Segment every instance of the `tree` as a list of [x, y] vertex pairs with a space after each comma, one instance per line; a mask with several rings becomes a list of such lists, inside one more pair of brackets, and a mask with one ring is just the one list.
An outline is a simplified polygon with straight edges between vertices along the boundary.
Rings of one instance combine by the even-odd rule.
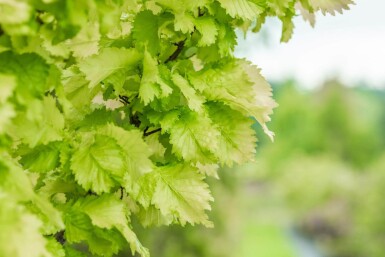
[[[348, 8], [351, 0], [216, 0], [181, 1], [171, 0], [112, 0], [104, 1], [82, 0], [0, 0], [0, 7], [0, 203], [0, 256], [84, 256], [85, 252], [100, 256], [112, 256], [128, 243], [132, 251], [148, 257], [148, 250], [141, 245], [129, 222], [133, 216], [145, 226], [191, 223], [212, 226], [206, 214], [213, 199], [204, 180], [208, 176], [216, 176], [219, 165], [231, 165], [253, 159], [257, 140], [250, 117], [255, 118], [268, 136], [273, 137], [266, 125], [275, 105], [269, 85], [261, 75], [258, 68], [245, 60], [234, 58], [233, 51], [236, 44], [235, 29], [258, 31], [267, 16], [276, 16], [283, 22], [282, 41], [287, 42], [292, 35], [294, 26], [292, 20], [297, 10], [313, 25], [315, 12], [332, 13]], [[86, 243], [87, 250], [79, 249], [79, 243]]]

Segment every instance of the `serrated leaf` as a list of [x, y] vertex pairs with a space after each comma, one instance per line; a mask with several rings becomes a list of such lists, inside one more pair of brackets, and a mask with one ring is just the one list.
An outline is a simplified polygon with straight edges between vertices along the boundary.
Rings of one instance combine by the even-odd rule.
[[88, 134], [83, 136], [82, 142], [79, 146], [79, 150], [75, 152], [71, 159], [71, 168], [79, 184], [86, 190], [91, 190], [96, 193], [108, 192], [117, 185], [117, 182], [122, 180], [127, 168], [123, 151], [114, 138], [101, 135], [92, 135]]
[[96, 86], [90, 89], [88, 86], [89, 82], [85, 77], [85, 75], [80, 72], [76, 67], [71, 67], [63, 72], [63, 81], [62, 79], [63, 84], [65, 97], [68, 99], [71, 104], [71, 108], [75, 107], [78, 110], [85, 112], [89, 111], [91, 109], [89, 105], [97, 94], [100, 92], [100, 88]]
[[[111, 229], [116, 228], [122, 235], [130, 244], [131, 249], [134, 254], [137, 251], [144, 257], [148, 256], [148, 250], [142, 246], [137, 237], [128, 226], [127, 213], [126, 207], [125, 207], [123, 202], [116, 198], [116, 196], [109, 194], [104, 194], [101, 196], [89, 196], [85, 198], [79, 200], [71, 207], [78, 212], [82, 212], [86, 214], [90, 219], [93, 225], [102, 228]], [[87, 221], [83, 218], [85, 222], [88, 226]]]
[[94, 196], [89, 196], [85, 198], [80, 199], [71, 207], [79, 211], [84, 212], [91, 218], [92, 224], [101, 228], [105, 228], [110, 229], [115, 226], [126, 226], [128, 221], [127, 221], [125, 208], [123, 202], [118, 200], [114, 195], [108, 194], [104, 194], [98, 197]]
[[35, 147], [38, 143], [45, 144], [54, 141], [59, 141], [63, 138], [64, 121], [64, 117], [58, 108], [57, 108], [55, 99], [49, 96], [43, 98], [43, 101], [38, 100], [30, 101], [28, 108], [25, 113], [19, 112], [18, 116], [13, 120], [13, 124], [9, 127], [10, 131], [9, 133], [16, 139], [20, 139], [31, 147]]
[[159, 21], [158, 16], [154, 15], [151, 11], [141, 11], [136, 17], [134, 21], [133, 36], [136, 41], [137, 45], [147, 49], [148, 52], [155, 56], [156, 56], [160, 49], [159, 27]]
[[76, 36], [66, 41], [65, 45], [72, 51], [74, 56], [78, 58], [84, 58], [98, 53], [99, 47], [99, 43], [101, 36], [99, 30], [99, 23], [90, 21], [82, 27], [80, 31], [76, 35]]
[[335, 16], [336, 12], [341, 13], [345, 10], [350, 10], [349, 5], [351, 5], [355, 3], [351, 0], [308, 0], [311, 6], [316, 10], [321, 10], [321, 11], [324, 15], [328, 13]]
[[47, 145], [41, 145], [32, 149], [28, 149], [24, 152], [21, 155], [20, 163], [22, 164], [24, 168], [34, 172], [47, 172], [52, 170], [58, 166], [59, 162], [59, 155], [60, 153], [58, 148], [58, 144], [51, 143]]
[[149, 172], [153, 169], [153, 165], [150, 159], [151, 152], [149, 148], [142, 138], [142, 133], [134, 129], [129, 131], [119, 127], [110, 124], [100, 129], [99, 128], [98, 133], [114, 138], [124, 153], [124, 161], [128, 172], [125, 173], [125, 185], [126, 190], [130, 192], [132, 189], [133, 183], [135, 183], [137, 178], [144, 174]]
[[271, 120], [269, 116], [276, 104], [271, 97], [272, 94], [270, 85], [266, 81], [261, 75], [259, 69], [248, 62], [243, 60], [238, 60], [236, 63], [229, 62], [219, 69], [213, 69], [206, 71], [202, 71], [197, 74], [190, 74], [189, 78], [193, 86], [203, 93], [207, 98], [208, 100], [219, 101], [244, 114], [252, 116], [256, 118], [263, 128], [266, 134], [271, 138], [273, 138], [273, 133], [269, 131], [265, 123]]
[[90, 252], [97, 255], [110, 257], [117, 253], [124, 247], [125, 243], [123, 238], [120, 232], [115, 229], [110, 230], [106, 229], [103, 229], [93, 226], [90, 217], [85, 213], [74, 209], [67, 211], [66, 220], [65, 218], [66, 226], [65, 237], [68, 243], [79, 243], [83, 241], [87, 243]]
[[0, 191], [4, 190], [11, 195], [13, 199], [20, 201], [29, 202], [28, 207], [42, 222], [40, 230], [44, 233], [53, 233], [64, 227], [60, 212], [54, 208], [48, 200], [34, 192], [32, 184], [26, 174], [17, 163], [8, 156], [0, 156]]
[[315, 16], [313, 8], [311, 7], [309, 2], [307, 1], [309, 0], [303, 0], [299, 2], [295, 5], [295, 6], [300, 12], [301, 15], [304, 20], [310, 23], [311, 26], [314, 27], [316, 22], [316, 16]]
[[285, 17], [281, 18], [282, 24], [282, 33], [280, 41], [283, 42], [288, 42], [291, 38], [293, 34], [294, 28], [294, 24], [292, 20], [292, 17], [288, 16], [289, 17]]
[[151, 135], [150, 135], [145, 138], [145, 141], [150, 149], [152, 154], [151, 157], [151, 159], [155, 161], [162, 162], [164, 158], [164, 156], [166, 149], [163, 144], [159, 141], [159, 135], [155, 133]]
[[184, 97], [187, 99], [188, 107], [192, 110], [199, 112], [202, 110], [202, 106], [204, 101], [203, 97], [202, 97], [196, 93], [193, 87], [189, 84], [188, 80], [187, 80], [179, 74], [178, 73], [174, 73], [173, 75], [172, 73], [172, 80], [176, 86], [180, 89]]
[[170, 214], [183, 225], [187, 223], [196, 224], [202, 224], [211, 228], [212, 224], [208, 219], [208, 215], [204, 212], [211, 209], [209, 202], [213, 200], [207, 184], [203, 182], [203, 176], [198, 173], [196, 169], [187, 165], [180, 164], [176, 165], [170, 165], [159, 168], [154, 175], [159, 177], [152, 200], [152, 203], [166, 216]]
[[40, 97], [50, 87], [46, 83], [49, 72], [49, 67], [43, 59], [38, 55], [34, 53], [30, 53], [19, 55], [9, 52], [0, 53], [0, 74], [2, 73], [13, 76], [17, 79], [17, 92], [18, 100], [24, 103], [28, 99], [32, 96]]
[[235, 18], [239, 18], [247, 20], [252, 20], [256, 18], [260, 13], [262, 13], [263, 9], [251, 1], [245, 0], [217, 0], [219, 1], [221, 5], [231, 17]]
[[42, 225], [41, 221], [36, 217], [28, 212], [23, 206], [17, 204], [11, 196], [6, 194], [1, 190], [0, 193], [0, 222], [1, 226], [0, 233], [0, 256], [5, 256], [22, 257], [26, 256], [35, 257], [49, 257], [53, 256], [46, 250], [46, 240], [41, 234], [40, 229]]
[[180, 31], [183, 33], [190, 33], [194, 31], [194, 25], [195, 21], [193, 16], [188, 13], [182, 12], [180, 13], [176, 13], [174, 22], [175, 20], [174, 26], [176, 31]]
[[196, 27], [199, 32], [200, 32], [201, 36], [201, 37], [198, 42], [198, 46], [208, 46], [214, 44], [216, 41], [218, 33], [218, 29], [216, 25], [215, 20], [210, 18], [197, 18], [195, 22]]
[[88, 81], [90, 82], [89, 87], [93, 88], [102, 81], [112, 75], [123, 70], [129, 70], [134, 68], [139, 61], [141, 57], [137, 50], [132, 48], [104, 48], [100, 53], [87, 58], [79, 62], [78, 66], [80, 70], [84, 73]]
[[266, 1], [266, 5], [278, 16], [281, 17], [285, 16], [285, 15], [287, 11], [290, 7], [291, 3], [293, 3], [293, 0], [268, 0], [270, 1]]
[[170, 142], [172, 145], [172, 152], [186, 161], [199, 162], [206, 163], [212, 157], [212, 153], [216, 151], [218, 146], [218, 140], [219, 132], [213, 125], [211, 120], [204, 114], [206, 113], [199, 114], [195, 112], [185, 110], [178, 116], [176, 120], [168, 120], [166, 116], [161, 122], [162, 128], [170, 134]]
[[143, 65], [143, 72], [139, 90], [139, 95], [145, 105], [154, 100], [155, 96], [156, 98], [165, 97], [172, 93], [172, 88], [165, 83], [162, 78], [159, 70], [157, 62], [146, 50], [144, 54]]
[[147, 208], [146, 209], [142, 208], [137, 215], [143, 227], [169, 225], [172, 223], [173, 219], [172, 215], [164, 216], [159, 209], [156, 208], [152, 205]]
[[251, 119], [242, 115], [238, 112], [233, 110], [226, 106], [214, 103], [209, 105], [209, 109], [210, 117], [221, 133], [218, 149], [216, 153], [222, 164], [232, 166], [233, 162], [239, 164], [253, 160], [255, 155], [256, 141], [255, 131], [251, 127], [253, 123]]

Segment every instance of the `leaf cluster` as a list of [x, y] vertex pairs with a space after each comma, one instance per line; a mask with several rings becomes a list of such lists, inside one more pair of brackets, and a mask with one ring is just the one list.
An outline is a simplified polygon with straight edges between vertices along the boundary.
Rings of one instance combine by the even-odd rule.
[[[350, 1], [288, 0], [199, 0], [195, 1], [177, 0], [109, 0], [103, 1], [83, 0], [0, 0], [0, 227], [0, 256], [86, 256], [85, 252], [98, 256], [112, 256], [129, 244], [133, 253], [148, 256], [148, 250], [142, 246], [132, 229], [131, 220], [134, 216], [144, 226], [179, 224], [200, 224], [212, 226], [206, 213], [213, 199], [205, 180], [207, 176], [217, 176], [218, 165], [231, 165], [252, 160], [255, 152], [256, 135], [252, 127], [252, 117], [258, 121], [269, 136], [273, 136], [266, 126], [275, 104], [271, 97], [271, 89], [257, 67], [246, 61], [233, 58], [233, 51], [236, 44], [235, 29], [254, 25], [257, 31], [266, 16], [278, 16], [283, 22], [283, 41], [287, 41], [292, 33], [292, 18], [299, 7], [307, 18], [316, 11], [332, 12], [347, 8]], [[79, 244], [85, 244], [88, 249], [80, 251]]]

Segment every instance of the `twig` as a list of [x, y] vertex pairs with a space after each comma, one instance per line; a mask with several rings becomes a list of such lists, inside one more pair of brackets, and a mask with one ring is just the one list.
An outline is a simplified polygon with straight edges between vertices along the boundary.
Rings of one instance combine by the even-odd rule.
[[145, 136], [145, 137], [155, 133], [161, 131], [161, 128], [157, 128], [159, 129], [152, 130], [154, 131], [146, 132], [146, 130], [144, 131], [143, 136]]
[[54, 236], [57, 241], [58, 242], [62, 245], [64, 245], [66, 241], [65, 237], [64, 236], [65, 230], [60, 230], [62, 231], [57, 232]]
[[123, 95], [119, 95], [119, 101], [126, 105], [129, 105], [130, 103], [129, 98], [128, 97]]
[[123, 187], [120, 187], [120, 200], [122, 200], [124, 195], [124, 192], [123, 189], [124, 191]]
[[185, 39], [175, 44], [177, 47], [177, 48], [174, 52], [165, 62], [165, 63], [169, 63], [168, 62], [176, 60], [179, 55], [182, 51], [184, 47], [185, 41], [188, 39]]

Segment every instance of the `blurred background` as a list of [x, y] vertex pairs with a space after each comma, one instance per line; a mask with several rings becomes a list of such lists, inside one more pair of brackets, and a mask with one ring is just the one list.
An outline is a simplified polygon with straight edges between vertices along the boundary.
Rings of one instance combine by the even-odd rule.
[[385, 0], [357, 0], [356, 5], [342, 15], [324, 17], [319, 15], [315, 29], [297, 17], [294, 38], [287, 44], [279, 44], [280, 24], [276, 19], [269, 20], [259, 35], [250, 34], [245, 38], [239, 32], [239, 45], [236, 51], [237, 56], [247, 58], [262, 68], [262, 73], [272, 84], [275, 98], [279, 105], [268, 127], [276, 133], [275, 143], [270, 142], [258, 125], [254, 125], [260, 138], [257, 149], [257, 161], [240, 167], [224, 168], [220, 173], [221, 181], [210, 180], [215, 200], [210, 215], [215, 224], [215, 229], [206, 229], [199, 226], [173, 227], [163, 227], [143, 230], [139, 236], [145, 245], [149, 246], [153, 256], [161, 257], [385, 257], [385, 45]]

